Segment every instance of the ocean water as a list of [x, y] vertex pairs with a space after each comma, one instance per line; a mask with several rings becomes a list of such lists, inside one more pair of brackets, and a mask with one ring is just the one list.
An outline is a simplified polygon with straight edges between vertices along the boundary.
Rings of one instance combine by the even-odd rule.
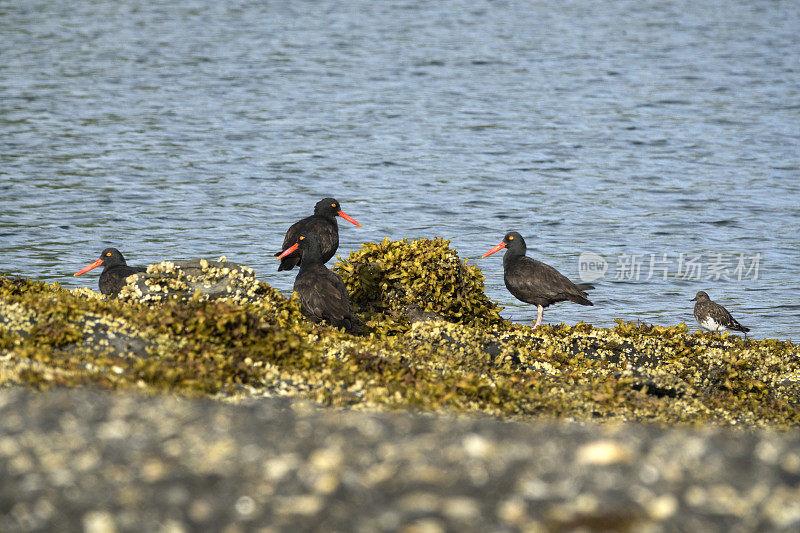
[[290, 223], [308, 215], [319, 198], [333, 195], [364, 229], [340, 222], [341, 256], [372, 240], [442, 236], [486, 273], [488, 294], [505, 307], [503, 315], [521, 323], [536, 319], [536, 308], [515, 300], [503, 285], [501, 254], [478, 259], [509, 230], [519, 231], [528, 241], [529, 253], [573, 279], [596, 278], [592, 308], [563, 303], [546, 309], [544, 321], [613, 325], [615, 318], [661, 324], [694, 323], [690, 298], [703, 289], [752, 329], [751, 336], [798, 340], [800, 257], [800, 13], [795, 2], [756, 0], [718, 4], [683, 1], [557, 2], [421, 1], [157, 2], [96, 0], [87, 2], [10, 2], [0, 6], [0, 272], [96, 289], [96, 272], [76, 278], [71, 275], [110, 245], [119, 248], [132, 264], [221, 255], [254, 268], [261, 278], [288, 294], [296, 271], [278, 273], [274, 256]]

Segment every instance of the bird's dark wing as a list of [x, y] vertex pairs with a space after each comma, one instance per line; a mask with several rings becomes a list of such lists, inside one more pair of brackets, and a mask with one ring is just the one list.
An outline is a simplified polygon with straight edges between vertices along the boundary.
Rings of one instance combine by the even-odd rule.
[[750, 329], [743, 326], [733, 318], [731, 314], [722, 306], [710, 300], [707, 307], [708, 314], [719, 324], [731, 330], [746, 332]]
[[286, 232], [282, 246], [280, 251], [275, 254], [277, 256], [291, 246], [296, 243], [298, 238], [308, 223], [313, 217], [312, 215], [292, 224]]
[[298, 293], [303, 313], [310, 319], [316, 322], [324, 320], [334, 325], [339, 325], [345, 319], [350, 320], [352, 313], [348, 294], [344, 284], [340, 277], [323, 266], [321, 269], [314, 269], [310, 273], [299, 274], [295, 281], [294, 291]]
[[750, 328], [747, 327], [742, 325], [735, 319], [733, 319], [733, 324], [735, 325], [731, 329], [739, 331], [746, 333], [750, 331]]
[[[312, 215], [301, 220], [292, 225], [287, 231], [284, 239], [281, 251], [274, 254], [277, 256], [297, 242], [300, 236], [307, 232], [313, 232], [316, 236], [319, 243], [323, 263], [330, 259], [333, 255], [338, 247], [338, 227], [335, 222], [331, 223], [327, 218]], [[278, 270], [290, 270], [301, 263], [301, 252], [298, 250], [281, 259], [281, 264]]]
[[506, 277], [506, 284], [510, 291], [518, 298], [529, 303], [543, 305], [542, 301], [554, 302], [568, 300], [585, 305], [592, 305], [586, 297], [586, 294], [565, 276], [549, 265], [528, 257], [521, 257], [512, 263]]

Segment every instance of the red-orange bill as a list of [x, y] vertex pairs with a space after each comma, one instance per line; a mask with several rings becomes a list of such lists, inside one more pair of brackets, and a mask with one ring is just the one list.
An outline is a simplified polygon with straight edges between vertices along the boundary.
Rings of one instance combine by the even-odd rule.
[[337, 214], [349, 222], [359, 227], [363, 226], [354, 219], [345, 213], [341, 210], [340, 209], [337, 213]]
[[103, 264], [103, 259], [101, 258], [81, 269], [74, 274], [74, 276], [77, 276], [89, 271]]
[[495, 246], [482, 255], [481, 257], [484, 258], [506, 247], [506, 243], [505, 242], [501, 242], [501, 243]]
[[285, 250], [276, 258], [280, 259], [290, 254], [295, 251], [299, 248], [299, 243], [295, 243], [295, 244], [291, 246]]

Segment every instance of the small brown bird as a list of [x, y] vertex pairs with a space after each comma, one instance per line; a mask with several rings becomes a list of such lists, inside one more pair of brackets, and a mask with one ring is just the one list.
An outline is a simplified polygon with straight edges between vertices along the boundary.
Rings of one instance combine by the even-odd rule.
[[696, 301], [693, 313], [700, 326], [708, 331], [721, 333], [725, 331], [739, 331], [746, 334], [750, 329], [742, 325], [736, 320], [731, 315], [724, 307], [712, 301], [706, 292], [700, 290], [691, 301]]
[[595, 288], [588, 284], [575, 284], [551, 266], [526, 256], [527, 245], [519, 232], [511, 232], [506, 234], [502, 242], [484, 253], [481, 257], [486, 257], [504, 248], [508, 248], [503, 258], [505, 284], [509, 291], [518, 299], [538, 306], [538, 315], [534, 328], [538, 327], [542, 322], [544, 308], [554, 303], [568, 300], [581, 305], [592, 306], [592, 302], [588, 300], [585, 291]]
[[302, 313], [312, 322], [317, 323], [324, 321], [336, 327], [341, 328], [350, 333], [356, 334], [360, 333], [359, 328], [353, 317], [348, 292], [343, 280], [335, 273], [327, 269], [323, 262], [319, 242], [313, 231], [299, 236], [297, 242], [287, 248], [279, 258], [280, 259], [298, 250], [301, 256], [300, 268], [295, 280], [293, 290], [298, 294]]

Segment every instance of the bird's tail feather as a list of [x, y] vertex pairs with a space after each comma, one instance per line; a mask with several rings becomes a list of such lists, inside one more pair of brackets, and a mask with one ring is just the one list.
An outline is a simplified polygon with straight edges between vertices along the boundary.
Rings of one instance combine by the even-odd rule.
[[578, 294], [569, 294], [568, 299], [573, 302], [581, 305], [590, 306], [595, 305], [589, 300], [583, 296]]

